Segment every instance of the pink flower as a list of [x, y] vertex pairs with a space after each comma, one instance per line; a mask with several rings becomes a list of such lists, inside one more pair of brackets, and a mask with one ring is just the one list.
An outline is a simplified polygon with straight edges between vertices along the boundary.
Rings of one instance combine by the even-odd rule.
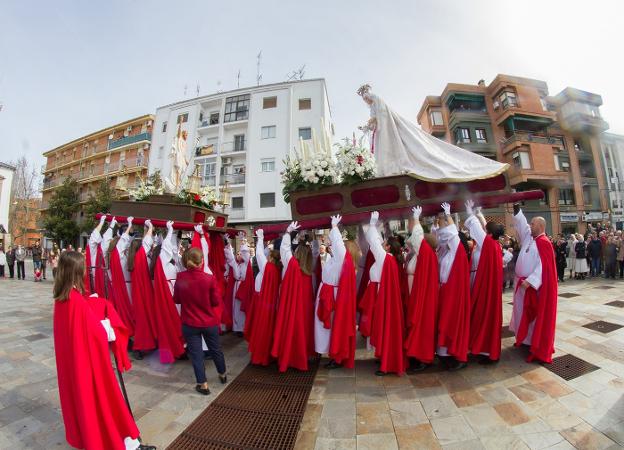
[[359, 155], [356, 157], [356, 161], [358, 165], [362, 165], [364, 161], [364, 160], [363, 156]]

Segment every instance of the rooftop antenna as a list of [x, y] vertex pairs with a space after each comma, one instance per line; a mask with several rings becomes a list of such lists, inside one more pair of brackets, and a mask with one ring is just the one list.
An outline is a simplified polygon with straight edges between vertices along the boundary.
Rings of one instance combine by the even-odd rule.
[[221, 87], [221, 82], [219, 79], [217, 82], [217, 91], [218, 93], [222, 92]]
[[294, 70], [286, 75], [287, 79], [287, 81], [301, 80], [304, 78], [305, 70], [305, 66], [307, 65], [303, 64], [299, 69], [295, 70]]
[[262, 50], [258, 53], [257, 58], [257, 76], [256, 78], [257, 84], [259, 87], [261, 80], [262, 82], [262, 76], [260, 72], [260, 68], [262, 55]]
[[188, 96], [187, 95], [187, 93], [188, 87], [186, 83], [184, 86], [184, 97]]
[[241, 71], [239, 68], [237, 75], [237, 88], [240, 88], [240, 79]]
[[200, 91], [200, 87], [199, 82], [197, 82], [196, 87], [196, 96], [199, 97]]

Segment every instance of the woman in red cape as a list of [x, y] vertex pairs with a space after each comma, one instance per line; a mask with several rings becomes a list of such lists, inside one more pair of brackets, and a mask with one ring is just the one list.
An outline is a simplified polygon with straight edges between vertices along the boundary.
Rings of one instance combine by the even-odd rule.
[[375, 357], [380, 359], [380, 369], [376, 371], [376, 375], [382, 376], [388, 373], [404, 374], [406, 367], [406, 360], [403, 350], [404, 326], [403, 304], [400, 289], [399, 272], [395, 258], [384, 249], [381, 238], [376, 227], [379, 216], [379, 212], [372, 212], [366, 236], [370, 250], [374, 254], [375, 261], [370, 270], [370, 280], [360, 305], [360, 331], [363, 336], [370, 338], [370, 345], [375, 348]]
[[154, 273], [154, 311], [160, 362], [164, 364], [170, 364], [185, 353], [180, 316], [173, 300], [173, 286], [177, 273], [174, 257], [177, 252], [177, 243], [173, 230], [173, 221], [167, 221], [167, 234], [160, 246], [160, 252], [155, 262]]
[[277, 312], [277, 307], [279, 292], [281, 264], [279, 258], [279, 250], [270, 251], [268, 260], [264, 253], [263, 230], [259, 228], [256, 232], [257, 237], [256, 254], [259, 270], [255, 281], [254, 298], [247, 312], [245, 334], [249, 342], [248, 347], [251, 356], [250, 360], [252, 364], [267, 365], [271, 362], [271, 349], [273, 341], [273, 334]]
[[413, 209], [414, 226], [408, 242], [413, 253], [407, 264], [406, 270], [408, 274], [408, 284], [410, 292], [406, 310], [406, 338], [404, 344], [405, 351], [407, 356], [416, 360], [410, 370], [415, 372], [423, 370], [432, 363], [435, 355], [436, 339], [436, 327], [439, 281], [438, 261], [435, 252], [432, 247], [424, 238], [424, 232], [419, 220], [423, 208], [417, 207]]
[[109, 260], [108, 264], [111, 275], [111, 284], [112, 288], [110, 297], [116, 310], [131, 336], [134, 336], [134, 316], [127, 285], [126, 278], [123, 268], [121, 255], [127, 252], [130, 245], [131, 239], [130, 235], [133, 217], [128, 217], [128, 226], [123, 234], [117, 239], [112, 240], [109, 247]]
[[531, 220], [531, 233], [534, 239], [539, 255], [541, 263], [541, 285], [537, 291], [529, 285], [525, 291], [523, 312], [516, 337], [516, 346], [521, 345], [528, 335], [530, 324], [534, 322], [533, 332], [531, 337], [530, 352], [527, 362], [538, 360], [550, 364], [555, 350], [554, 346], [556, 322], [558, 288], [556, 264], [552, 245], [544, 233], [545, 225], [544, 218], [536, 217]]
[[[131, 273], [131, 287], [135, 324], [135, 333], [133, 347], [133, 351], [140, 352], [153, 350], [156, 346], [157, 327], [154, 312], [154, 305], [153, 288], [149, 274], [149, 269], [147, 259], [147, 253], [151, 248], [153, 241], [152, 235], [154, 231], [150, 220], [145, 220], [145, 226], [149, 228], [141, 241], [136, 240], [132, 242], [128, 259], [128, 269]], [[140, 359], [141, 355], [139, 352], [138, 356]]]
[[471, 271], [474, 277], [471, 281], [471, 312], [470, 335], [470, 352], [474, 355], [480, 355], [480, 364], [487, 364], [498, 361], [501, 353], [502, 301], [503, 268], [502, 261], [502, 249], [498, 239], [504, 235], [504, 226], [493, 222], [485, 223], [485, 219], [471, 200], [467, 200], [466, 205], [468, 216], [464, 224], [468, 229], [471, 237], [475, 244], [472, 254], [471, 265]]
[[312, 256], [310, 248], [303, 242], [298, 245], [293, 256], [291, 245], [290, 232], [299, 228], [297, 222], [293, 222], [288, 227], [287, 231], [282, 238], [280, 248], [281, 260], [284, 265], [280, 295], [271, 351], [271, 355], [278, 359], [278, 368], [280, 372], [285, 372], [289, 366], [301, 370], [308, 370], [308, 359], [314, 355], [313, 314], [314, 299], [312, 281]]
[[60, 255], [54, 289], [54, 341], [60, 400], [67, 441], [72, 447], [93, 450], [118, 450], [142, 448], [146, 449], [155, 447], [141, 446], [138, 441], [139, 431], [125, 402], [114, 374], [110, 358], [107, 332], [82, 292], [85, 272], [84, 257], [77, 252], [67, 251]]
[[[442, 206], [445, 214], [438, 216], [441, 228], [437, 229], [439, 270], [440, 274], [440, 284], [438, 310], [438, 325], [437, 352], [440, 357], [449, 362], [450, 370], [458, 370], [466, 367], [470, 333], [470, 309], [471, 305], [470, 292], [470, 267], [466, 251], [461, 243], [457, 229], [450, 214], [450, 206], [446, 202]], [[452, 356], [454, 361], [448, 359]]]

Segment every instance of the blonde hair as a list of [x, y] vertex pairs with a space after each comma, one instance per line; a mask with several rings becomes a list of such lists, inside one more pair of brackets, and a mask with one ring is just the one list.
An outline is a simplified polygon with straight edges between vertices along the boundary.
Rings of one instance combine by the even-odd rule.
[[346, 250], [350, 254], [354, 264], [357, 267], [358, 262], [362, 255], [361, 249], [359, 247], [357, 243], [353, 240], [348, 240], [344, 242]]
[[302, 272], [307, 275], [312, 275], [313, 271], [313, 264], [312, 255], [310, 247], [305, 244], [299, 244], [295, 250], [294, 256], [298, 261]]
[[194, 247], [186, 250], [182, 257], [182, 262], [185, 268], [190, 269], [201, 267], [203, 264], [203, 252], [198, 248]]

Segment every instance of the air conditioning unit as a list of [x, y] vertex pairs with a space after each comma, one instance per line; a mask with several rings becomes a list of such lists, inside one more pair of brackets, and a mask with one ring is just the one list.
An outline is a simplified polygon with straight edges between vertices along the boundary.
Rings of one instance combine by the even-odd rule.
[[226, 158], [222, 158], [222, 163], [223, 165], [227, 165], [232, 164], [232, 158], [230, 157], [224, 157]]
[[112, 140], [114, 138], [114, 134], [112, 132], [108, 137], [109, 140]]
[[562, 168], [569, 168], [570, 166], [568, 162], [562, 162], [561, 165]]
[[500, 105], [498, 101], [494, 101], [493, 103], [493, 107], [495, 111], [496, 110], [498, 109]]

